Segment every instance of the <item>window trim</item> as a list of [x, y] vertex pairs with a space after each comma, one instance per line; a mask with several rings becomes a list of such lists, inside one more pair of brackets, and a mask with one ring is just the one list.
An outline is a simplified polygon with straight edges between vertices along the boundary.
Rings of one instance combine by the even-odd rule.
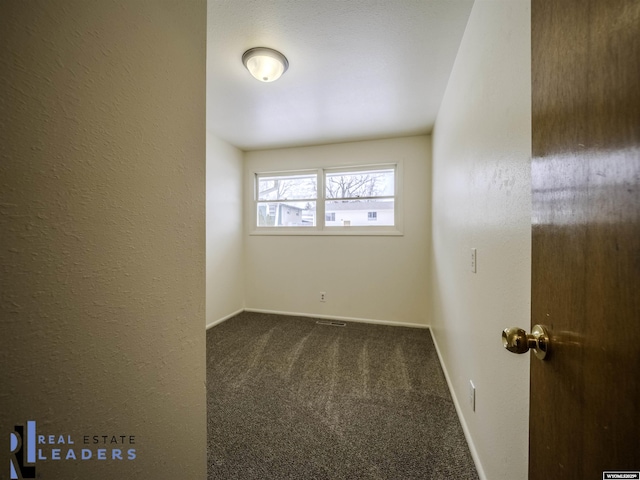
[[[250, 236], [282, 236], [403, 236], [403, 163], [401, 159], [396, 162], [374, 163], [373, 164], [314, 168], [290, 170], [262, 170], [249, 172], [252, 184], [252, 204], [248, 230]], [[370, 197], [373, 199], [394, 198], [394, 226], [369, 225], [357, 226], [327, 226], [325, 216], [325, 203], [333, 199], [326, 199], [325, 182], [326, 173], [343, 172], [353, 172], [373, 170], [382, 170], [394, 168], [394, 196]], [[258, 194], [258, 177], [310, 174], [315, 172], [317, 176], [316, 221], [316, 226], [281, 226], [277, 227], [257, 226]], [[299, 201], [312, 201], [311, 198]], [[299, 200], [289, 200], [294, 202]]]

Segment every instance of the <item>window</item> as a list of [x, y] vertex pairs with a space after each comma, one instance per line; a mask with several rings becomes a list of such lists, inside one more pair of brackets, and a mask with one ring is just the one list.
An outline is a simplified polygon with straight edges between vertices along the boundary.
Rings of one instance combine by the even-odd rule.
[[307, 173], [282, 175], [257, 175], [257, 227], [312, 227], [316, 225], [317, 174], [315, 172], [311, 174]]
[[309, 171], [255, 174], [255, 186], [256, 218], [254, 223], [255, 233], [273, 233], [277, 231], [281, 233], [302, 234], [306, 233], [319, 234], [400, 234], [397, 223], [397, 165], [377, 165], [368, 167], [328, 168]]
[[[390, 226], [395, 226], [395, 207], [394, 203], [395, 191], [395, 168], [368, 168], [364, 169], [342, 170], [334, 171], [328, 170], [324, 172], [325, 194], [325, 214], [335, 213], [338, 220], [337, 224], [343, 226], [369, 226], [369, 222], [373, 220], [377, 221], [377, 225]], [[372, 212], [373, 209], [380, 211], [380, 219], [377, 218], [377, 212]]]

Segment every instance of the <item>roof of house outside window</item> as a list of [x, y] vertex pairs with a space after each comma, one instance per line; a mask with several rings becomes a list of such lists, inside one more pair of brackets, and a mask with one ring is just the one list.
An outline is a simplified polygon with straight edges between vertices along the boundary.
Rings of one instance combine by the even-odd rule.
[[325, 208], [327, 212], [333, 211], [352, 210], [366, 210], [370, 211], [379, 210], [394, 209], [394, 202], [386, 201], [368, 201], [356, 202], [352, 201], [335, 203], [331, 200], [327, 199]]

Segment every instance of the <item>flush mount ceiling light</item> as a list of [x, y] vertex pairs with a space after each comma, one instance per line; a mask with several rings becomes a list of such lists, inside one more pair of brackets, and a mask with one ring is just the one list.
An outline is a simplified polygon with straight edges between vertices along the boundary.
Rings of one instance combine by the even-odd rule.
[[287, 70], [289, 65], [286, 57], [276, 50], [264, 47], [257, 47], [247, 50], [242, 57], [242, 62], [252, 75], [257, 79], [263, 82], [271, 82], [276, 80]]

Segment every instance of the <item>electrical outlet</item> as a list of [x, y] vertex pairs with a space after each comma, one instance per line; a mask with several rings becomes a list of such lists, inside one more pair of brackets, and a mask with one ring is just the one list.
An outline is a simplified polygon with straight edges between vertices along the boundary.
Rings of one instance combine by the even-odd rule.
[[320, 292], [320, 302], [326, 302], [326, 292]]
[[471, 408], [474, 413], [476, 409], [476, 388], [473, 382], [470, 379], [469, 384], [469, 403]]
[[476, 248], [472, 248], [471, 251], [471, 269], [472, 273], [476, 273], [477, 269], [477, 252]]

